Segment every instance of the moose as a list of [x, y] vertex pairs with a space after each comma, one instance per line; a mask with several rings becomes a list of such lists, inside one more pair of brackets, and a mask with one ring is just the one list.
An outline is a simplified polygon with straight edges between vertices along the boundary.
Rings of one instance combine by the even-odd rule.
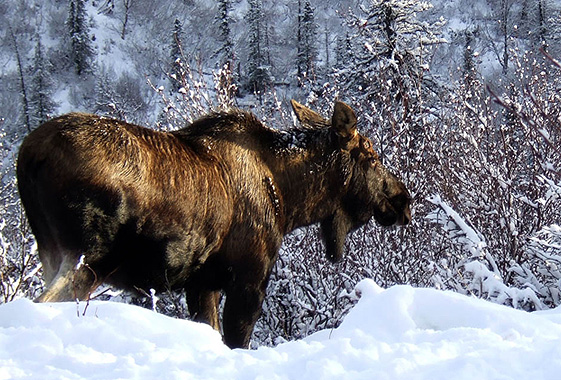
[[250, 112], [235, 110], [211, 113], [174, 132], [163, 132], [91, 114], [71, 113], [48, 121], [30, 133], [21, 144], [17, 164], [17, 179], [22, 202], [38, 247], [47, 289], [35, 301], [50, 302], [89, 299], [93, 290], [103, 283], [123, 289], [185, 290], [188, 308], [194, 320], [205, 322], [219, 330], [218, 304], [223, 291], [225, 297], [222, 322], [223, 340], [231, 348], [248, 348], [254, 325], [260, 314], [267, 284], [284, 235], [298, 227], [319, 223], [328, 259], [334, 263], [342, 258], [347, 234], [368, 222], [373, 217], [382, 226], [403, 225], [410, 221], [410, 195], [404, 184], [383, 166], [369, 139], [357, 132], [357, 116], [347, 104], [337, 101], [330, 121], [293, 100], [292, 107], [300, 125], [283, 131], [267, 127]]

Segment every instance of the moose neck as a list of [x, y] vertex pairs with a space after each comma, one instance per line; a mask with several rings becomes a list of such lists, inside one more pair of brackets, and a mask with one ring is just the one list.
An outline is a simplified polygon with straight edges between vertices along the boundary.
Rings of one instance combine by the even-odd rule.
[[345, 166], [340, 164], [344, 157], [338, 150], [334, 149], [333, 137], [328, 129], [305, 130], [294, 129], [286, 132], [279, 132], [274, 140], [272, 150], [274, 154], [269, 160], [275, 183], [282, 200], [283, 213], [287, 232], [299, 227], [320, 222], [334, 213], [339, 194], [345, 185], [345, 178], [348, 173], [341, 173], [340, 168]]

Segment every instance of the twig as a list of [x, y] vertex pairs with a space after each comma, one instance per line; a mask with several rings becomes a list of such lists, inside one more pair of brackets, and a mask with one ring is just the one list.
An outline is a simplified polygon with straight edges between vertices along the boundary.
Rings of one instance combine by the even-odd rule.
[[[495, 103], [501, 106], [511, 112], [519, 118], [520, 118], [521, 122], [524, 122], [539, 134], [543, 139], [548, 146], [556, 152], [561, 154], [560, 148], [553, 144], [545, 134], [538, 127], [535, 122], [530, 119], [529, 115], [524, 112], [516, 107], [512, 102], [504, 100], [500, 97], [493, 91], [489, 85], [487, 85], [486, 88], [493, 98]], [[535, 99], [532, 95], [528, 88], [527, 90], [529, 95], [533, 102], [535, 102]], [[533, 104], [539, 109], [541, 108], [535, 103]], [[542, 112], [542, 116], [545, 116]]]
[[82, 255], [79, 262], [74, 271], [72, 279], [73, 290], [74, 292], [74, 297], [76, 301], [77, 309], [77, 316], [80, 317], [79, 308], [79, 303], [80, 301], [77, 294], [77, 289], [75, 281], [78, 270], [83, 266], [84, 267], [91, 271], [94, 276], [94, 280], [92, 285], [88, 291], [85, 307], [83, 311], [82, 316], [86, 316], [85, 315], [89, 306], [90, 301], [92, 292], [97, 287], [98, 277], [95, 271], [88, 264], [84, 262], [85, 257], [86, 256]]
[[539, 50], [552, 64], [561, 69], [561, 62], [557, 60], [546, 51], [545, 50], [542, 46]]

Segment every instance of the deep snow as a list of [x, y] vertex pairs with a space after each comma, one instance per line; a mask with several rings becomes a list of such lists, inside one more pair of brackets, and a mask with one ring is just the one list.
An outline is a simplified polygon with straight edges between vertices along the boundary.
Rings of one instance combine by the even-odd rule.
[[222, 344], [220, 336], [208, 326], [189, 321], [173, 319], [139, 307], [112, 302], [91, 302], [83, 316], [85, 303], [38, 304], [22, 299], [0, 306], [0, 379], [268, 379], [366, 379], [371, 380], [396, 379], [559, 379], [561, 371], [561, 309], [530, 313], [449, 292], [398, 285], [384, 290], [370, 280], [364, 280], [356, 288], [362, 297], [337, 329], [319, 332], [303, 340], [284, 343], [274, 348], [262, 347], [256, 350], [231, 350]]

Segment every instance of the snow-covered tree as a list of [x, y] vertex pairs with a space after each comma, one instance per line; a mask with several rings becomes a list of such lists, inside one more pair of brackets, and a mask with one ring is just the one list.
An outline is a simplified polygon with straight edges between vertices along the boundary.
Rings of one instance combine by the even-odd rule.
[[561, 53], [561, 46], [559, 46], [561, 42], [561, 5], [558, 1], [550, 0], [529, 0], [524, 4], [528, 3], [527, 8], [526, 29], [528, 33], [528, 37], [534, 46], [541, 47], [547, 50], [551, 50], [555, 54]]
[[10, 41], [15, 54], [16, 61], [18, 74], [19, 90], [21, 101], [21, 112], [20, 114], [21, 122], [25, 128], [29, 131], [31, 130], [30, 117], [30, 109], [28, 93], [26, 82], [26, 77], [24, 68], [24, 64], [20, 50], [19, 43], [15, 34], [11, 26], [9, 29]]
[[267, 62], [267, 37], [266, 26], [263, 19], [262, 0], [248, 0], [249, 8], [248, 12], [246, 16], [246, 21], [248, 25], [249, 33], [248, 47], [249, 49], [246, 86], [247, 90], [253, 93], [261, 93], [272, 84], [272, 80], [270, 70], [269, 62]]
[[499, 34], [501, 42], [493, 45], [498, 58], [498, 60], [502, 67], [502, 71], [505, 76], [508, 72], [510, 59], [511, 38], [513, 34], [512, 28], [514, 27], [513, 17], [513, 8], [514, 0], [500, 0], [498, 8], [494, 17], [499, 20], [498, 25]]
[[353, 60], [353, 45], [351, 37], [348, 30], [345, 30], [345, 33], [338, 35], [337, 39], [337, 43], [335, 53], [336, 54], [335, 59], [335, 68], [338, 70], [343, 70], [347, 68], [352, 64]]
[[299, 78], [309, 77], [313, 74], [317, 53], [317, 29], [318, 27], [315, 21], [314, 10], [309, 1], [305, 1], [302, 7], [302, 0], [299, 0], [298, 4], [299, 12], [298, 16], [297, 47], [297, 74]]
[[[335, 72], [336, 78], [347, 96], [352, 96], [356, 101], [361, 113], [368, 116], [368, 128], [371, 134], [376, 136], [379, 152], [383, 158], [397, 153], [396, 149], [415, 150], [413, 145], [422, 144], [423, 119], [429, 109], [425, 104], [435, 100], [440, 90], [430, 76], [429, 66], [431, 47], [442, 42], [440, 31], [444, 23], [441, 19], [430, 22], [420, 19], [421, 14], [433, 8], [430, 3], [411, 0], [368, 0], [361, 8], [361, 14], [349, 16], [348, 23], [352, 30], [353, 52], [352, 61]], [[407, 156], [403, 154], [395, 154], [402, 159], [407, 160]], [[395, 140], [396, 136], [404, 137], [406, 141]]]
[[110, 70], [102, 67], [97, 78], [96, 89], [96, 112], [122, 120], [139, 124], [145, 123], [147, 118], [146, 114], [149, 108], [146, 102], [139, 79], [126, 72], [122, 73], [117, 80], [114, 79], [116, 74]]
[[172, 83], [173, 88], [177, 89], [181, 88], [181, 78], [184, 72], [182, 65], [186, 64], [185, 59], [183, 52], [183, 41], [184, 37], [183, 26], [180, 20], [176, 18], [174, 22], [171, 41], [170, 46], [170, 69], [169, 76]]
[[473, 82], [477, 73], [477, 71], [474, 54], [475, 54], [474, 45], [475, 45], [474, 40], [477, 33], [477, 29], [474, 30], [470, 29], [466, 29], [462, 32], [464, 39], [464, 47], [463, 56], [462, 73], [463, 79], [467, 87], [467, 88], [471, 88]]
[[231, 26], [233, 22], [231, 15], [232, 7], [231, 0], [219, 0], [218, 5], [218, 14], [216, 18], [219, 28], [220, 33], [219, 35], [221, 46], [217, 53], [220, 58], [219, 61], [220, 66], [230, 63], [234, 60], [234, 47]]
[[37, 41], [36, 43], [34, 57], [31, 69], [30, 103], [30, 122], [32, 126], [36, 126], [46, 121], [54, 112], [57, 106], [53, 98], [53, 82], [50, 71], [51, 67], [50, 62], [45, 58], [43, 48], [40, 37], [36, 36]]
[[78, 76], [91, 72], [93, 68], [93, 62], [95, 54], [90, 37], [90, 29], [87, 17], [84, 0], [69, 0], [68, 7], [68, 15], [66, 25], [69, 38], [69, 55], [74, 66], [75, 72]]

